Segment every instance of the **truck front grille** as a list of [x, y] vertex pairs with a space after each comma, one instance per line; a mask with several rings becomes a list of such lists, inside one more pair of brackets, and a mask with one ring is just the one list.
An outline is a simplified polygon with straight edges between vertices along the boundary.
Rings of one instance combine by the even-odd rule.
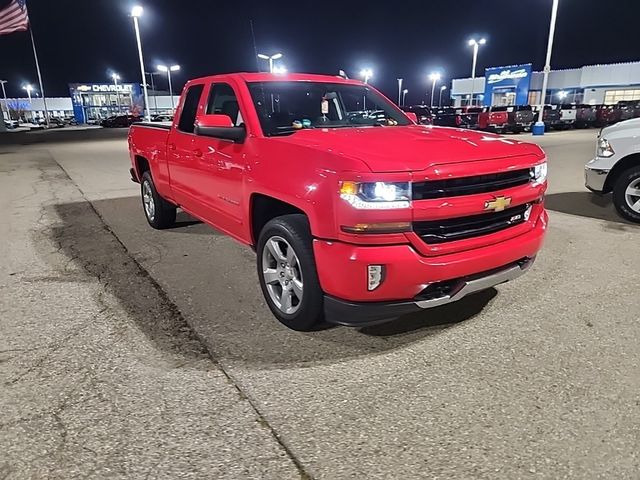
[[412, 196], [413, 200], [425, 200], [493, 192], [504, 189], [526, 184], [531, 181], [531, 174], [530, 169], [519, 170], [474, 176], [419, 182], [412, 183]]
[[528, 217], [530, 205], [526, 204], [507, 209], [503, 211], [449, 219], [413, 222], [413, 230], [426, 244], [437, 244], [485, 235], [497, 232], [525, 222]]

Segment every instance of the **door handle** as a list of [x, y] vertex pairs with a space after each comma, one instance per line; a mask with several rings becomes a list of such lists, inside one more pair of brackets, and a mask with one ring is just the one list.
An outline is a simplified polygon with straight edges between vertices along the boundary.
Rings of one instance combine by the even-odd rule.
[[176, 150], [176, 145], [174, 143], [170, 143], [168, 146], [170, 150]]
[[197, 157], [202, 157], [203, 154], [201, 150], [200, 149], [196, 149], [193, 151], [193, 155]]

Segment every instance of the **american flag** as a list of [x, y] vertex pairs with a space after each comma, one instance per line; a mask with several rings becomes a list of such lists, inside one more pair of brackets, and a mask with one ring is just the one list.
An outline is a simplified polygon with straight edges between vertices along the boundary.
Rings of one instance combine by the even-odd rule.
[[0, 35], [8, 34], [14, 32], [27, 30], [29, 26], [29, 22], [26, 4], [26, 0], [12, 0], [8, 5], [0, 10]]

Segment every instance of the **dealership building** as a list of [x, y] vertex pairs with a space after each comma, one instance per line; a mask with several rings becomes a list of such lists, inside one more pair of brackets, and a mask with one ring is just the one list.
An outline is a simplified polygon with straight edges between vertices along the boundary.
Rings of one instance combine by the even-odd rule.
[[[46, 97], [47, 108], [52, 117], [67, 118], [74, 118], [79, 123], [88, 123], [97, 122], [112, 115], [125, 114], [142, 115], [144, 111], [144, 100], [141, 84], [137, 83], [108, 84], [102, 83], [74, 83], [69, 85], [70, 97]], [[27, 120], [38, 118], [44, 118], [44, 99], [33, 96], [30, 101], [29, 98], [8, 98], [5, 104], [13, 117], [20, 116]], [[150, 114], [170, 114], [180, 98], [173, 95], [173, 105], [168, 92], [148, 90]], [[8, 119], [8, 114], [2, 101], [4, 117]]]
[[[640, 100], [640, 62], [603, 65], [594, 65], [562, 70], [552, 70], [549, 74], [547, 93], [544, 104], [574, 103], [595, 104], [614, 104], [623, 100]], [[541, 103], [541, 95], [543, 80], [543, 72], [533, 72], [530, 64], [486, 68], [484, 77], [457, 79], [452, 80], [451, 95], [453, 106], [480, 105], [488, 106], [495, 105], [536, 105]]]

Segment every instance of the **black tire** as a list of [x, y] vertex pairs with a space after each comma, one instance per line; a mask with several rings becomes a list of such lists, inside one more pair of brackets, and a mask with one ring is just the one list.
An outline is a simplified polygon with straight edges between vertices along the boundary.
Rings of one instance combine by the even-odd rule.
[[[263, 295], [271, 311], [280, 322], [289, 328], [299, 331], [310, 331], [324, 320], [324, 295], [319, 282], [312, 245], [312, 238], [307, 217], [301, 214], [292, 214], [278, 217], [273, 219], [266, 224], [260, 233], [257, 244], [257, 272]], [[285, 313], [274, 301], [271, 297], [263, 271], [263, 258], [266, 254], [267, 242], [275, 238], [284, 239], [293, 249], [300, 267], [298, 271], [303, 282], [302, 299], [298, 301], [297, 309], [293, 314]], [[275, 289], [283, 288], [275, 282]]]
[[640, 213], [633, 210], [627, 201], [626, 189], [633, 183], [640, 181], [640, 165], [629, 168], [620, 174], [615, 183], [613, 189], [613, 202], [616, 209], [621, 216], [627, 220], [636, 223], [640, 223]]
[[[143, 209], [146, 218], [150, 226], [156, 229], [164, 229], [172, 227], [175, 223], [176, 219], [176, 206], [167, 201], [159, 195], [156, 189], [150, 171], [143, 172], [141, 183], [141, 197]], [[153, 202], [153, 214], [151, 215], [145, 203], [145, 190], [148, 186]]]

